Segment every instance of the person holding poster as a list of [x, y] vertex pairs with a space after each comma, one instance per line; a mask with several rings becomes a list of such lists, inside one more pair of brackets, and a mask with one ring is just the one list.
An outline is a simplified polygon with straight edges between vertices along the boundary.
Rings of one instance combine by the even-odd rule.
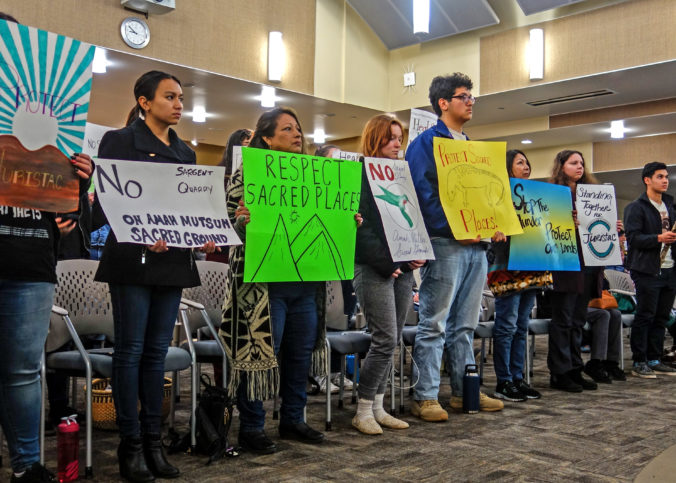
[[[167, 247], [166, 241], [160, 239], [151, 246], [119, 242], [112, 231], [107, 239], [95, 280], [109, 283], [115, 325], [112, 388], [121, 440], [118, 449], [119, 468], [122, 478], [136, 482], [152, 481], [155, 477], [172, 478], [179, 476], [179, 471], [166, 460], [160, 439], [165, 357], [172, 337], [183, 288], [199, 285], [200, 281], [191, 250]], [[135, 105], [129, 115], [126, 128], [106, 132], [99, 145], [99, 158], [147, 162], [196, 164], [195, 154], [170, 127], [179, 123], [183, 108], [181, 83], [175, 76], [159, 71], [150, 71], [139, 77], [134, 86]], [[106, 222], [97, 198], [95, 205], [95, 229]], [[213, 241], [201, 247], [205, 252], [213, 252], [215, 248]], [[140, 415], [136, 406], [139, 399], [141, 404]]]
[[[39, 427], [40, 422], [41, 392], [40, 374], [41, 360], [48, 332], [56, 278], [57, 249], [61, 231], [68, 232], [73, 226], [66, 221], [57, 219], [55, 213], [24, 207], [0, 205], [0, 314], [0, 422], [10, 455], [12, 472], [11, 482], [57, 481], [54, 475], [40, 464]], [[85, 195], [93, 169], [91, 158], [85, 154], [73, 153], [68, 160], [79, 182], [79, 196]], [[17, 23], [16, 19], [0, 11], [0, 21]]]
[[[392, 356], [400, 338], [406, 315], [412, 302], [412, 289], [414, 280], [412, 271], [423, 265], [426, 260], [418, 260], [407, 262], [393, 262], [379, 211], [369, 184], [366, 167], [364, 163], [359, 211], [364, 219], [363, 225], [357, 232], [354, 285], [357, 297], [372, 335], [372, 342], [362, 365], [358, 390], [359, 396], [357, 411], [351, 425], [364, 434], [382, 434], [382, 427], [397, 429], [408, 429], [408, 423], [393, 417], [383, 407], [383, 399], [392, 362]], [[403, 127], [397, 119], [383, 114], [371, 118], [364, 128], [361, 140], [361, 152], [367, 157], [398, 159], [398, 155], [403, 139]]]
[[[437, 169], [433, 149], [435, 137], [466, 140], [467, 136], [462, 131], [464, 124], [472, 118], [472, 110], [475, 100], [471, 93], [473, 83], [466, 74], [456, 73], [449, 76], [436, 76], [430, 85], [429, 96], [433, 109], [439, 118], [436, 125], [423, 132], [411, 143], [406, 155], [427, 230], [432, 242], [435, 260], [427, 263], [421, 270], [419, 322], [415, 342], [413, 358], [419, 370], [419, 380], [415, 390], [411, 413], [426, 421], [446, 421], [449, 415], [438, 402], [441, 358], [445, 347], [447, 353], [452, 392], [451, 409], [462, 411], [463, 379], [466, 365], [474, 364], [473, 337], [480, 311], [482, 291], [486, 279], [487, 263], [485, 252], [488, 244], [478, 239], [459, 241], [455, 239], [441, 204]], [[502, 402], [480, 393], [480, 405], [481, 411], [498, 411], [504, 407]]]
[[676, 294], [676, 275], [674, 268], [674, 253], [673, 244], [676, 240], [674, 229], [676, 218], [674, 207], [674, 198], [666, 193], [669, 186], [669, 174], [664, 163], [652, 162], [644, 165], [641, 176], [647, 190], [626, 207], [624, 215], [627, 239], [629, 247], [626, 262], [636, 289], [637, 307], [630, 338], [633, 360], [632, 375], [643, 378], [657, 378], [656, 374], [676, 376], [676, 369], [660, 362], [663, 351], [665, 331]]
[[[548, 367], [550, 371], [550, 386], [554, 389], [570, 392], [578, 392], [597, 389], [597, 384], [584, 378], [581, 372], [585, 369], [581, 356], [582, 331], [586, 320], [587, 308], [590, 298], [601, 297], [603, 273], [602, 267], [585, 267], [580, 246], [578, 230], [575, 231], [577, 250], [581, 271], [553, 271], [553, 292], [551, 293], [552, 317], [549, 329]], [[571, 189], [574, 210], [577, 184], [595, 184], [596, 180], [591, 174], [586, 172], [585, 162], [582, 153], [572, 150], [563, 150], [556, 155], [550, 179], [551, 183], [567, 186]], [[603, 371], [603, 367], [594, 367], [590, 366], [588, 372]], [[575, 220], [577, 225], [576, 213], [573, 211]], [[622, 223], [618, 221], [618, 231]], [[566, 234], [554, 235], [565, 237]]]
[[[489, 287], [495, 297], [495, 323], [493, 332], [494, 342], [494, 364], [497, 380], [495, 397], [509, 401], [520, 402], [530, 399], [539, 399], [542, 395], [524, 381], [523, 368], [530, 316], [536, 298], [537, 290], [552, 285], [551, 272], [515, 271], [507, 270], [509, 255], [509, 239], [505, 242], [493, 243], [487, 254], [490, 265], [487, 279]], [[528, 179], [531, 172], [531, 166], [525, 154], [519, 150], [511, 150], [506, 153], [507, 171], [510, 178]]]
[[[244, 245], [231, 247], [229, 252], [230, 270], [227, 278], [220, 334], [229, 357], [231, 373], [228, 390], [236, 398], [240, 416], [239, 444], [243, 449], [260, 454], [275, 453], [276, 445], [264, 432], [265, 413], [262, 400], [274, 398], [279, 391], [281, 398], [279, 433], [282, 439], [292, 439], [314, 444], [323, 442], [324, 434], [312, 428], [304, 422], [303, 411], [307, 400], [306, 385], [311, 366], [315, 375], [324, 375], [325, 325], [325, 284], [321, 282], [244, 282], [244, 267], [246, 240], [246, 226], [250, 219], [250, 212], [244, 204], [244, 173], [241, 165], [232, 175], [226, 194], [227, 213]], [[258, 119], [250, 147], [293, 153], [306, 153], [305, 138], [295, 111], [284, 106], [264, 113]], [[281, 351], [278, 367], [277, 356]]]

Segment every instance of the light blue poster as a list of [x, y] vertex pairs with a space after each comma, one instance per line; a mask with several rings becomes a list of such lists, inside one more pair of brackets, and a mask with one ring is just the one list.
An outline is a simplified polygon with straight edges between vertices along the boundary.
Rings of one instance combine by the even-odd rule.
[[0, 187], [0, 204], [56, 211], [69, 211], [77, 207], [77, 193], [78, 181], [68, 159], [74, 152], [81, 152], [88, 109], [92, 77], [91, 67], [96, 47], [77, 40], [13, 22], [0, 21], [0, 165], [2, 172]]
[[511, 194], [517, 216], [524, 234], [511, 236], [508, 270], [555, 271], [580, 271], [577, 242], [572, 212], [572, 197], [569, 187], [554, 184], [528, 180], [510, 178]]

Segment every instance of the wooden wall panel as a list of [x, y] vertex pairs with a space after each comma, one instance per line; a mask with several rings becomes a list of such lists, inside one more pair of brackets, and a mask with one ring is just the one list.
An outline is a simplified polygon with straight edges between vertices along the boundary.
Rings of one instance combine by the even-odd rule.
[[648, 102], [625, 105], [608, 108], [600, 109], [550, 116], [550, 129], [555, 128], [573, 126], [585, 124], [646, 116], [676, 112], [676, 98], [672, 98]]
[[[480, 43], [481, 95], [525, 87], [536, 84], [550, 82], [668, 60], [676, 58], [676, 43], [673, 36], [673, 29], [676, 24], [676, 2], [672, 0], [634, 0], [576, 15], [561, 18], [539, 25], [532, 25], [482, 37]], [[533, 27], [544, 27], [545, 43], [545, 78], [541, 81], [531, 82], [528, 77], [526, 58], [529, 30]]]
[[674, 164], [674, 153], [676, 153], [676, 134], [666, 134], [668, 135], [653, 136], [593, 143], [594, 172], [639, 168], [649, 162], [659, 161], [669, 165]]
[[287, 67], [280, 87], [312, 95], [314, 88], [315, 23], [315, 0], [286, 0], [282, 3], [263, 0], [178, 0], [175, 12], [159, 15], [151, 15], [147, 21], [151, 31], [151, 43], [140, 51], [129, 48], [123, 42], [120, 35], [120, 24], [124, 17], [141, 15], [121, 8], [120, 0], [63, 0], [55, 1], [33, 0], [0, 0], [0, 10], [12, 14], [22, 23], [76, 38], [96, 45], [197, 68], [261, 83], [267, 83], [267, 33], [272, 30], [282, 31], [286, 49]]

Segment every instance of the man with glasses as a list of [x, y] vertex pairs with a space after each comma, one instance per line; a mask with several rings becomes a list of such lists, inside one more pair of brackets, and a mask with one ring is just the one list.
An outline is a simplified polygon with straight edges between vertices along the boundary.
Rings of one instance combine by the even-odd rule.
[[[466, 364], [474, 364], [473, 335], [478, 322], [483, 287], [486, 281], [487, 263], [485, 252], [487, 244], [479, 239], [459, 241], [455, 239], [441, 205], [433, 147], [433, 137], [463, 140], [468, 139], [462, 130], [464, 124], [472, 118], [472, 110], [476, 99], [471, 94], [473, 83], [469, 77], [460, 72], [452, 75], [435, 77], [430, 85], [429, 98], [433, 108], [439, 119], [436, 125], [426, 130], [413, 140], [406, 153], [427, 230], [431, 239], [436, 259], [428, 262], [421, 270], [420, 302], [419, 309], [420, 320], [416, 335], [413, 358], [419, 372], [419, 379], [415, 389], [412, 414], [426, 421], [446, 421], [449, 415], [438, 402], [441, 358], [445, 348], [452, 390], [451, 409], [462, 411], [463, 377]], [[503, 409], [503, 402], [480, 393], [480, 411], [497, 411]]]

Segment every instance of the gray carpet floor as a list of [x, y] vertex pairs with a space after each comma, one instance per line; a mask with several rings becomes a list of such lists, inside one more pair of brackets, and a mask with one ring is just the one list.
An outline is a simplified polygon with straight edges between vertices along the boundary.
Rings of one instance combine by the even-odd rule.
[[[408, 430], [386, 430], [382, 436], [365, 436], [352, 429], [350, 424], [355, 408], [346, 394], [344, 409], [337, 408], [337, 396], [333, 397], [333, 430], [326, 432], [325, 444], [310, 445], [280, 440], [269, 410], [265, 430], [278, 444], [278, 453], [259, 456], [243, 453], [238, 458], [227, 458], [207, 466], [205, 457], [182, 454], [169, 458], [183, 471], [178, 481], [194, 482], [247, 481], [348, 481], [377, 479], [383, 481], [576, 481], [590, 482], [632, 481], [653, 459], [676, 443], [676, 377], [663, 376], [656, 380], [639, 379], [628, 375], [628, 381], [602, 385], [596, 390], [573, 395], [549, 389], [546, 365], [546, 337], [538, 337], [533, 385], [543, 393], [543, 398], [522, 403], [508, 403], [502, 412], [471, 415], [452, 413], [446, 423], [426, 423], [410, 415], [410, 402], [407, 394], [403, 418], [411, 424]], [[115, 432], [94, 430], [94, 481], [119, 481], [116, 458], [117, 436]], [[324, 429], [325, 396], [310, 396], [307, 409], [309, 424], [318, 429]], [[182, 396], [177, 413], [177, 427], [182, 432], [188, 428], [189, 378], [182, 376]], [[56, 470], [56, 436], [46, 439], [46, 461], [49, 469]], [[486, 367], [484, 391], [491, 392], [496, 384], [490, 354]], [[448, 378], [443, 376], [440, 400], [447, 408], [450, 395]], [[3, 447], [4, 466], [0, 471], [0, 481], [9, 481], [7, 449]], [[81, 432], [81, 470], [84, 474], [84, 432]], [[235, 443], [238, 423], [236, 416], [230, 435]], [[628, 342], [625, 337], [625, 356], [629, 354]], [[664, 474], [676, 475], [676, 461], [672, 472]]]

